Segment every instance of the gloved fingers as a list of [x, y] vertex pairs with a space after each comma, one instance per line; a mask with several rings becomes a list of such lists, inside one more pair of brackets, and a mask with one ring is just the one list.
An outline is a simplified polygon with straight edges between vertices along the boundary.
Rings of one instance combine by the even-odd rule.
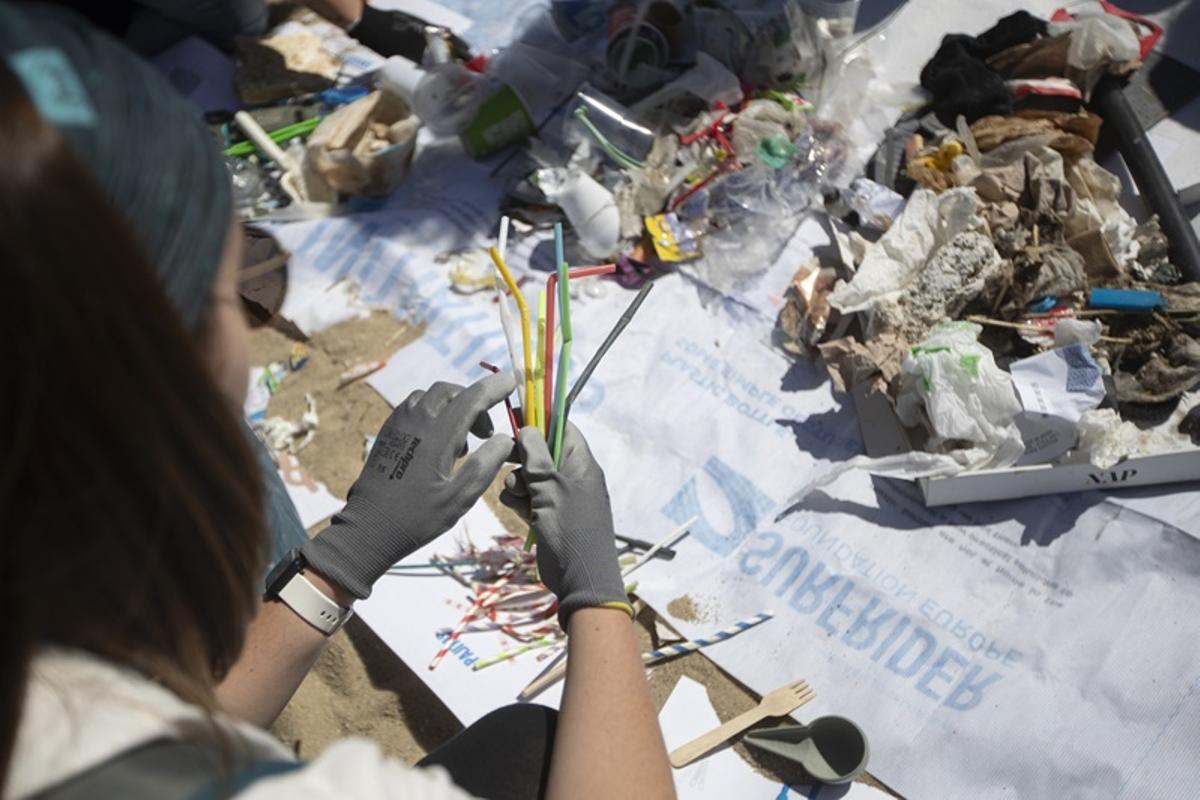
[[469, 430], [471, 434], [480, 439], [488, 439], [494, 432], [494, 426], [489, 413], [485, 411], [476, 417]]
[[[420, 413], [427, 417], [436, 421], [443, 416], [453, 399], [464, 390], [462, 386], [451, 382], [435, 382], [419, 401]], [[452, 466], [454, 459], [466, 455], [468, 448], [465, 435], [457, 440], [447, 440], [434, 437], [445, 449], [439, 456], [442, 474], [447, 474]]]
[[529, 492], [522, 471], [518, 469], [508, 474], [504, 480], [504, 488], [515, 496], [522, 497], [529, 497]]
[[[480, 424], [480, 416], [486, 417], [488, 410], [500, 403], [516, 388], [513, 377], [506, 373], [494, 373], [459, 391], [449, 401], [439, 422], [439, 432], [449, 441], [465, 440], [468, 432]], [[486, 425], [491, 426], [490, 419]]]
[[[485, 412], [478, 416], [471, 426], [469, 430], [471, 434], [480, 439], [488, 439], [494, 434], [494, 426], [489, 413]], [[460, 450], [457, 455], [460, 458], [466, 455], [468, 451], [468, 443], [464, 437]]]
[[397, 409], [403, 408], [409, 411], [415, 410], [426, 393], [424, 390], [416, 390], [411, 393], [401, 404]]
[[[476, 418], [475, 422], [470, 426], [470, 433], [480, 439], [487, 439], [491, 437], [494, 432], [494, 426], [489, 413], [485, 412]], [[462, 445], [457, 454], [459, 458], [465, 456], [468, 451], [468, 442], [464, 439]]]
[[567, 475], [580, 476], [600, 468], [584, 436], [574, 424], [568, 421], [563, 433], [562, 453], [559, 466], [561, 472]]
[[521, 429], [518, 436], [518, 441], [524, 473], [524, 480], [534, 480], [552, 474], [555, 470], [555, 466], [547, 445], [540, 430], [535, 426], [528, 426]]
[[420, 405], [423, 411], [433, 418], [438, 418], [457, 395], [464, 391], [462, 386], [454, 383], [438, 381], [432, 385], [421, 400]]
[[454, 477], [455, 490], [459, 497], [470, 502], [465, 504], [470, 507], [486, 491], [505, 463], [512, 447], [512, 439], [504, 435], [494, 435], [486, 441], [462, 463]]
[[501, 490], [499, 497], [501, 503], [513, 511], [523, 520], [528, 523], [532, 523], [532, 517], [531, 502], [528, 494], [520, 495], [509, 489]]

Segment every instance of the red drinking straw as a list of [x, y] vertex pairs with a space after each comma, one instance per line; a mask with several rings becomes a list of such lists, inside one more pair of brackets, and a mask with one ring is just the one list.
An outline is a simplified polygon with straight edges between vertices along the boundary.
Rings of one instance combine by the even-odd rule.
[[[507, 396], [504, 402], [510, 422], [514, 439], [518, 437], [519, 431], [519, 426], [514, 409], [509, 398]], [[494, 373], [499, 373], [501, 370], [496, 366], [484, 361], [480, 361], [479, 366]]]

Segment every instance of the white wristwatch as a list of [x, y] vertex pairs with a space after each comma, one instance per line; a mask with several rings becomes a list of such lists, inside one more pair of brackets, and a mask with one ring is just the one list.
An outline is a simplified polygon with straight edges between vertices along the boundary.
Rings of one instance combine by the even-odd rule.
[[267, 578], [264, 600], [281, 600], [295, 613], [309, 624], [326, 635], [334, 634], [354, 613], [352, 608], [342, 606], [328, 597], [305, 578], [301, 571], [308, 565], [299, 548], [291, 550], [272, 570]]

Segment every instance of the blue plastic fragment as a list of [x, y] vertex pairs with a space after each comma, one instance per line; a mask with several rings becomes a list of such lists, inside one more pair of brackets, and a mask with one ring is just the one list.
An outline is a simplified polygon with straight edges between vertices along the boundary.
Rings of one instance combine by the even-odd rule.
[[1028, 311], [1032, 313], [1045, 313], [1050, 311], [1055, 308], [1058, 302], [1057, 298], [1053, 296], [1047, 296], [1029, 305]]
[[320, 97], [325, 108], [330, 110], [358, 99], [367, 95], [369, 91], [366, 87], [358, 86], [348, 86], [328, 89], [321, 92]]
[[1147, 290], [1119, 289], [1093, 289], [1089, 296], [1089, 308], [1098, 309], [1108, 309], [1124, 311], [1150, 311], [1166, 307], [1166, 302], [1162, 295], [1158, 292]]

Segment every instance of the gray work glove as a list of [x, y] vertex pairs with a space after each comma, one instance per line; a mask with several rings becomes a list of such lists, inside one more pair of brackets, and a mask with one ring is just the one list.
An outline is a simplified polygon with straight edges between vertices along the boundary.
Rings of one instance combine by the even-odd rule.
[[518, 438], [518, 451], [522, 468], [507, 476], [500, 500], [532, 524], [537, 537], [537, 562], [542, 581], [559, 598], [559, 620], [565, 631], [570, 614], [581, 608], [593, 607], [621, 608], [632, 615], [617, 559], [610, 501], [603, 473], [580, 432], [569, 423], [564, 433], [560, 466], [556, 468], [541, 432], [535, 427], [522, 428]]
[[[362, 472], [350, 490], [345, 508], [332, 519], [331, 525], [303, 546], [304, 559], [318, 572], [359, 599], [368, 597], [374, 582], [394, 564], [451, 528], [474, 504], [491, 483], [514, 448], [511, 436], [495, 435], [487, 411], [514, 391], [512, 376], [498, 372], [466, 388], [450, 383], [436, 383], [426, 392], [416, 391], [394, 410], [381, 429]], [[468, 430], [486, 441], [455, 470], [455, 458], [465, 453]]]

